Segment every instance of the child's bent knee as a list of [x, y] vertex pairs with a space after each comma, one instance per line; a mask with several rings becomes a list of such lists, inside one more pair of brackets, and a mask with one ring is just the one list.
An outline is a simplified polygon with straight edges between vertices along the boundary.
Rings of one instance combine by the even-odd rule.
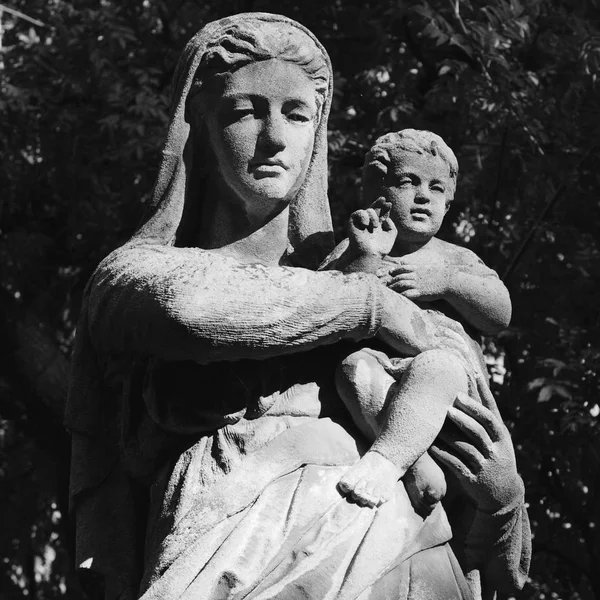
[[394, 383], [394, 379], [388, 375], [377, 357], [370, 350], [359, 350], [346, 357], [337, 367], [335, 376], [336, 388], [342, 399], [347, 406], [359, 406], [361, 412], [374, 417], [380, 412], [383, 407], [390, 386]]
[[387, 357], [382, 353], [365, 348], [356, 351], [349, 355], [340, 362], [340, 367], [348, 369], [354, 369], [358, 367], [358, 365], [365, 363], [372, 367], [383, 369], [383, 368], [376, 356], [381, 355], [381, 359], [385, 360]]
[[339, 385], [349, 385], [354, 388], [359, 381], [373, 377], [379, 377], [386, 374], [381, 364], [371, 352], [365, 349], [361, 349], [349, 355], [341, 361], [336, 370], [336, 380]]

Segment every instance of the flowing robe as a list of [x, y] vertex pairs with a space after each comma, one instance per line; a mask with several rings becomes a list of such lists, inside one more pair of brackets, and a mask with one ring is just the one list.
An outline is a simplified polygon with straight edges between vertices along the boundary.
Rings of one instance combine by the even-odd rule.
[[[189, 41], [175, 69], [170, 122], [154, 191], [144, 221], [129, 243], [104, 260], [89, 282], [76, 338], [71, 385], [65, 418], [72, 433], [71, 512], [76, 530], [76, 564], [105, 576], [107, 600], [196, 598], [408, 598], [465, 597], [465, 581], [447, 541], [452, 534], [441, 507], [424, 522], [411, 509], [401, 482], [392, 501], [374, 511], [349, 504], [335, 489], [337, 481], [364, 449], [334, 390], [332, 379], [342, 340], [362, 340], [374, 336], [381, 321], [381, 288], [372, 276], [319, 273], [299, 268], [248, 266], [193, 246], [215, 199], [206, 190], [205, 150], [209, 141], [190, 126], [188, 95], [202, 86], [218, 50], [240, 45], [242, 63], [248, 37], [269, 47], [291, 38], [302, 48], [313, 45], [329, 74], [306, 177], [289, 206], [289, 263], [316, 268], [334, 244], [327, 195], [327, 122], [333, 91], [333, 73], [327, 53], [312, 33], [286, 17], [256, 12], [235, 15], [208, 24]], [[481, 531], [476, 544], [490, 548], [489, 556], [508, 583], [523, 576], [518, 560], [527, 555], [526, 518], [517, 507]]]
[[[349, 503], [336, 489], [337, 481], [366, 448], [335, 395], [333, 373], [339, 354], [335, 341], [372, 338], [380, 325], [382, 287], [373, 276], [359, 274], [317, 273], [301, 268], [250, 266], [201, 249], [135, 244], [116, 251], [103, 262], [90, 283], [86, 329], [103, 373], [113, 372], [114, 389], [123, 389], [121, 460], [128, 477], [148, 487], [150, 495], [142, 585], [142, 599], [285, 598], [470, 598], [460, 566], [447, 541], [453, 536], [441, 505], [425, 521], [413, 511], [401, 481], [392, 500], [373, 510]], [[508, 587], [522, 583], [529, 542], [526, 513], [518, 506], [478, 533], [478, 542]], [[132, 381], [131, 365], [137, 361], [145, 365], [136, 383]]]

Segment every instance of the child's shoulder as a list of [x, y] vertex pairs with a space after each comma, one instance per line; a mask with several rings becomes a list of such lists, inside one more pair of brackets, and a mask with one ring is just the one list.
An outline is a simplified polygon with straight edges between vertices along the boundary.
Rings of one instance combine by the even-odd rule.
[[486, 266], [482, 259], [470, 249], [434, 237], [431, 241], [432, 249], [447, 257], [454, 263], [458, 263], [470, 265]]

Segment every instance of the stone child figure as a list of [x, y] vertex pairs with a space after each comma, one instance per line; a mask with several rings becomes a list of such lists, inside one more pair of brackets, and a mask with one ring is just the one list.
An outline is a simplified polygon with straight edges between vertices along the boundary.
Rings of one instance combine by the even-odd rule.
[[[459, 321], [468, 331], [494, 334], [509, 325], [511, 305], [507, 290], [494, 271], [488, 268], [469, 250], [435, 238], [455, 192], [458, 168], [456, 156], [440, 137], [430, 132], [408, 129], [380, 137], [366, 157], [363, 175], [363, 196], [370, 209], [356, 211], [350, 219], [349, 236], [331, 255], [337, 269], [347, 272], [364, 271], [386, 275], [386, 286], [428, 308], [445, 313]], [[405, 484], [414, 506], [425, 516], [447, 491], [443, 473], [427, 452], [442, 428], [447, 413], [459, 395], [473, 390], [476, 378], [484, 378], [485, 369], [478, 344], [470, 338], [469, 357], [450, 338], [445, 348], [423, 351], [414, 358], [390, 358], [379, 350], [364, 348], [348, 356], [339, 367], [336, 377], [337, 388], [356, 424], [373, 443], [369, 451], [340, 479], [339, 488], [360, 503], [374, 507], [388, 500], [395, 484], [406, 473]]]

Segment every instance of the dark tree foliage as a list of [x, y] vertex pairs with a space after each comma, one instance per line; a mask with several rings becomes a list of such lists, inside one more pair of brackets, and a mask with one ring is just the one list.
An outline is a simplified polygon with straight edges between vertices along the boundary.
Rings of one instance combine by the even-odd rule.
[[518, 598], [600, 599], [600, 383], [600, 200], [600, 0], [261, 0], [78, 0], [9, 0], [1, 5], [0, 96], [0, 329], [3, 341], [0, 380], [0, 584], [3, 598], [85, 598], [72, 569], [66, 488], [68, 476], [68, 437], [60, 422], [68, 379], [68, 360], [83, 287], [96, 264], [133, 232], [151, 191], [168, 116], [169, 83], [179, 52], [192, 34], [210, 20], [249, 9], [285, 13], [309, 27], [329, 49], [336, 72], [336, 93], [330, 124], [330, 193], [338, 237], [350, 212], [360, 206], [359, 183], [364, 152], [379, 134], [408, 127], [430, 129], [442, 135], [457, 152], [461, 169], [458, 190], [442, 236], [470, 247], [501, 274], [511, 291], [515, 306], [512, 326], [485, 345], [495, 392], [514, 437], [534, 531], [534, 555], [530, 581]]

